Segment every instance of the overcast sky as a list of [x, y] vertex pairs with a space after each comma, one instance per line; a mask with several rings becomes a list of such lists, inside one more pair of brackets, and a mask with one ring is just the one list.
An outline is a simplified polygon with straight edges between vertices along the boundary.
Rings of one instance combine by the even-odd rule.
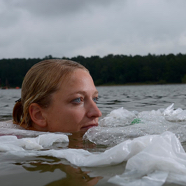
[[101, 57], [111, 54], [136, 55], [160, 54], [179, 53], [186, 54], [186, 0], [0, 0], [0, 59], [5, 58], [31, 58], [44, 57], [50, 55], [54, 57], [74, 57], [80, 55], [87, 57], [88, 56], [98, 55]]

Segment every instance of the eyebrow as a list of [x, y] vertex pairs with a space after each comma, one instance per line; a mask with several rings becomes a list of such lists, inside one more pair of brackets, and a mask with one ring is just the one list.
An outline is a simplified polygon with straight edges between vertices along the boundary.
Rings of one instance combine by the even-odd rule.
[[[70, 95], [79, 94], [86, 94], [86, 91], [76, 91], [78, 92], [74, 92], [70, 94], [69, 93], [69, 97]], [[98, 93], [97, 89], [93, 94], [98, 94]]]

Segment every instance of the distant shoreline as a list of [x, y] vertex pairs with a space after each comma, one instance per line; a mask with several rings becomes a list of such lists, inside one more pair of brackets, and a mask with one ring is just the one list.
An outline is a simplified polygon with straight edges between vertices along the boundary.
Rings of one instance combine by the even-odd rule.
[[[119, 84], [111, 84], [107, 83], [109, 84], [95, 85], [97, 87], [115, 86], [141, 86], [156, 85], [186, 85], [186, 83], [161, 83], [163, 84], [159, 83], [133, 83]], [[20, 87], [0, 87], [0, 89], [4, 90], [9, 89], [15, 89], [19, 90], [22, 88]]]
[[128, 83], [124, 84], [110, 84], [96, 85], [96, 87], [107, 86], [145, 86], [148, 85], [146, 86], [151, 85], [186, 85], [186, 83], [166, 83], [162, 84], [158, 83]]

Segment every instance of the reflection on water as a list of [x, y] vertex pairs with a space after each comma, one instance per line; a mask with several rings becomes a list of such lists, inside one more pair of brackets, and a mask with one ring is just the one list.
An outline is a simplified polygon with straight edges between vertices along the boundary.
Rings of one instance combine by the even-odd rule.
[[[54, 161], [49, 163], [45, 161], [47, 160], [41, 162], [35, 161], [24, 164], [21, 164], [21, 166], [27, 170], [32, 172], [33, 171], [42, 173], [49, 172], [55, 172], [55, 170], [60, 170], [61, 172], [61, 179], [53, 181], [45, 185], [48, 186], [64, 185], [75, 186], [92, 186], [98, 183], [99, 180], [103, 178], [98, 176], [96, 177], [90, 177], [87, 173], [89, 172], [82, 171], [81, 168], [77, 167], [74, 167], [70, 165], [67, 165], [60, 163], [60, 160], [56, 158], [52, 158], [50, 159]], [[64, 174], [65, 172], [65, 176]]]
[[105, 151], [105, 150], [107, 147], [107, 145], [99, 144], [99, 143], [97, 144], [92, 142], [85, 138], [84, 137], [85, 132], [80, 131], [80, 132], [73, 133], [69, 135], [68, 134], [69, 141], [68, 148], [78, 149], [82, 149], [87, 150], [90, 152], [101, 152]]

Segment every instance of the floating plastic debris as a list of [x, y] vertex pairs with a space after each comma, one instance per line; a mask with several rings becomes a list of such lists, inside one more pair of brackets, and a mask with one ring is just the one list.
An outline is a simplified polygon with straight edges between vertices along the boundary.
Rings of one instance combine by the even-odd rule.
[[138, 118], [135, 118], [131, 123], [131, 125], [136, 124], [141, 122], [142, 121]]
[[25, 138], [19, 139], [15, 136], [0, 136], [0, 152], [17, 151], [17, 152], [21, 151], [30, 150], [39, 150], [52, 146], [54, 142], [68, 142], [68, 136], [61, 134], [55, 134], [50, 133], [46, 134], [40, 135], [38, 137], [34, 138]]
[[[186, 111], [180, 108], [174, 109], [173, 104], [165, 109], [160, 109], [156, 110], [139, 112], [135, 111], [129, 111], [123, 108], [114, 110], [100, 121], [100, 126], [89, 129], [84, 136], [84, 139], [93, 142], [98, 145], [105, 145], [104, 151], [99, 151], [98, 147], [93, 153], [83, 149], [70, 149], [67, 147], [68, 143], [68, 136], [64, 134], [60, 133], [40, 132], [24, 130], [10, 122], [0, 122], [0, 152], [2, 157], [10, 155], [16, 157], [50, 156], [67, 160], [72, 164], [79, 167], [98, 167], [116, 165], [127, 161], [126, 167], [123, 167], [123, 173], [115, 176], [109, 179], [109, 182], [119, 185], [129, 186], [134, 185], [136, 186], [141, 185], [145, 186], [149, 185], [154, 186], [160, 186], [166, 183], [173, 183], [181, 185], [186, 185], [186, 154], [180, 142], [186, 141]], [[64, 148], [56, 148], [55, 143], [64, 144]]]
[[140, 136], [157, 134], [161, 134], [162, 132], [169, 131], [174, 132], [181, 142], [186, 141], [186, 111], [179, 108], [175, 110], [173, 107], [174, 103], [165, 109], [161, 109], [149, 111], [144, 111], [140, 112], [132, 111], [131, 112], [125, 109], [121, 108], [114, 110], [104, 118], [100, 122], [100, 126], [89, 129], [85, 135], [84, 138], [89, 140], [97, 144], [107, 145], [112, 146], [121, 142], [128, 139], [132, 139]]
[[[165, 132], [160, 135], [149, 135], [136, 138], [132, 140], [127, 140], [103, 152], [92, 153], [86, 150], [80, 149], [61, 149], [39, 150], [40, 146], [45, 145], [45, 144], [37, 138], [30, 143], [29, 139], [15, 141], [16, 137], [9, 136], [8, 135], [6, 139], [1, 136], [1, 142], [9, 144], [9, 149], [6, 149], [6, 157], [8, 154], [20, 157], [39, 156], [50, 156], [54, 157], [68, 160], [70, 163], [79, 167], [95, 167], [115, 165], [119, 164], [127, 160], [126, 166], [123, 171], [123, 174], [114, 176], [108, 181], [119, 185], [149, 185], [160, 186], [167, 182], [176, 183], [184, 185], [186, 184], [186, 154], [179, 141], [177, 137], [173, 133], [169, 132]], [[48, 135], [44, 136], [44, 140]], [[29, 146], [26, 144], [29, 143]], [[19, 147], [16, 149], [15, 147]]]

